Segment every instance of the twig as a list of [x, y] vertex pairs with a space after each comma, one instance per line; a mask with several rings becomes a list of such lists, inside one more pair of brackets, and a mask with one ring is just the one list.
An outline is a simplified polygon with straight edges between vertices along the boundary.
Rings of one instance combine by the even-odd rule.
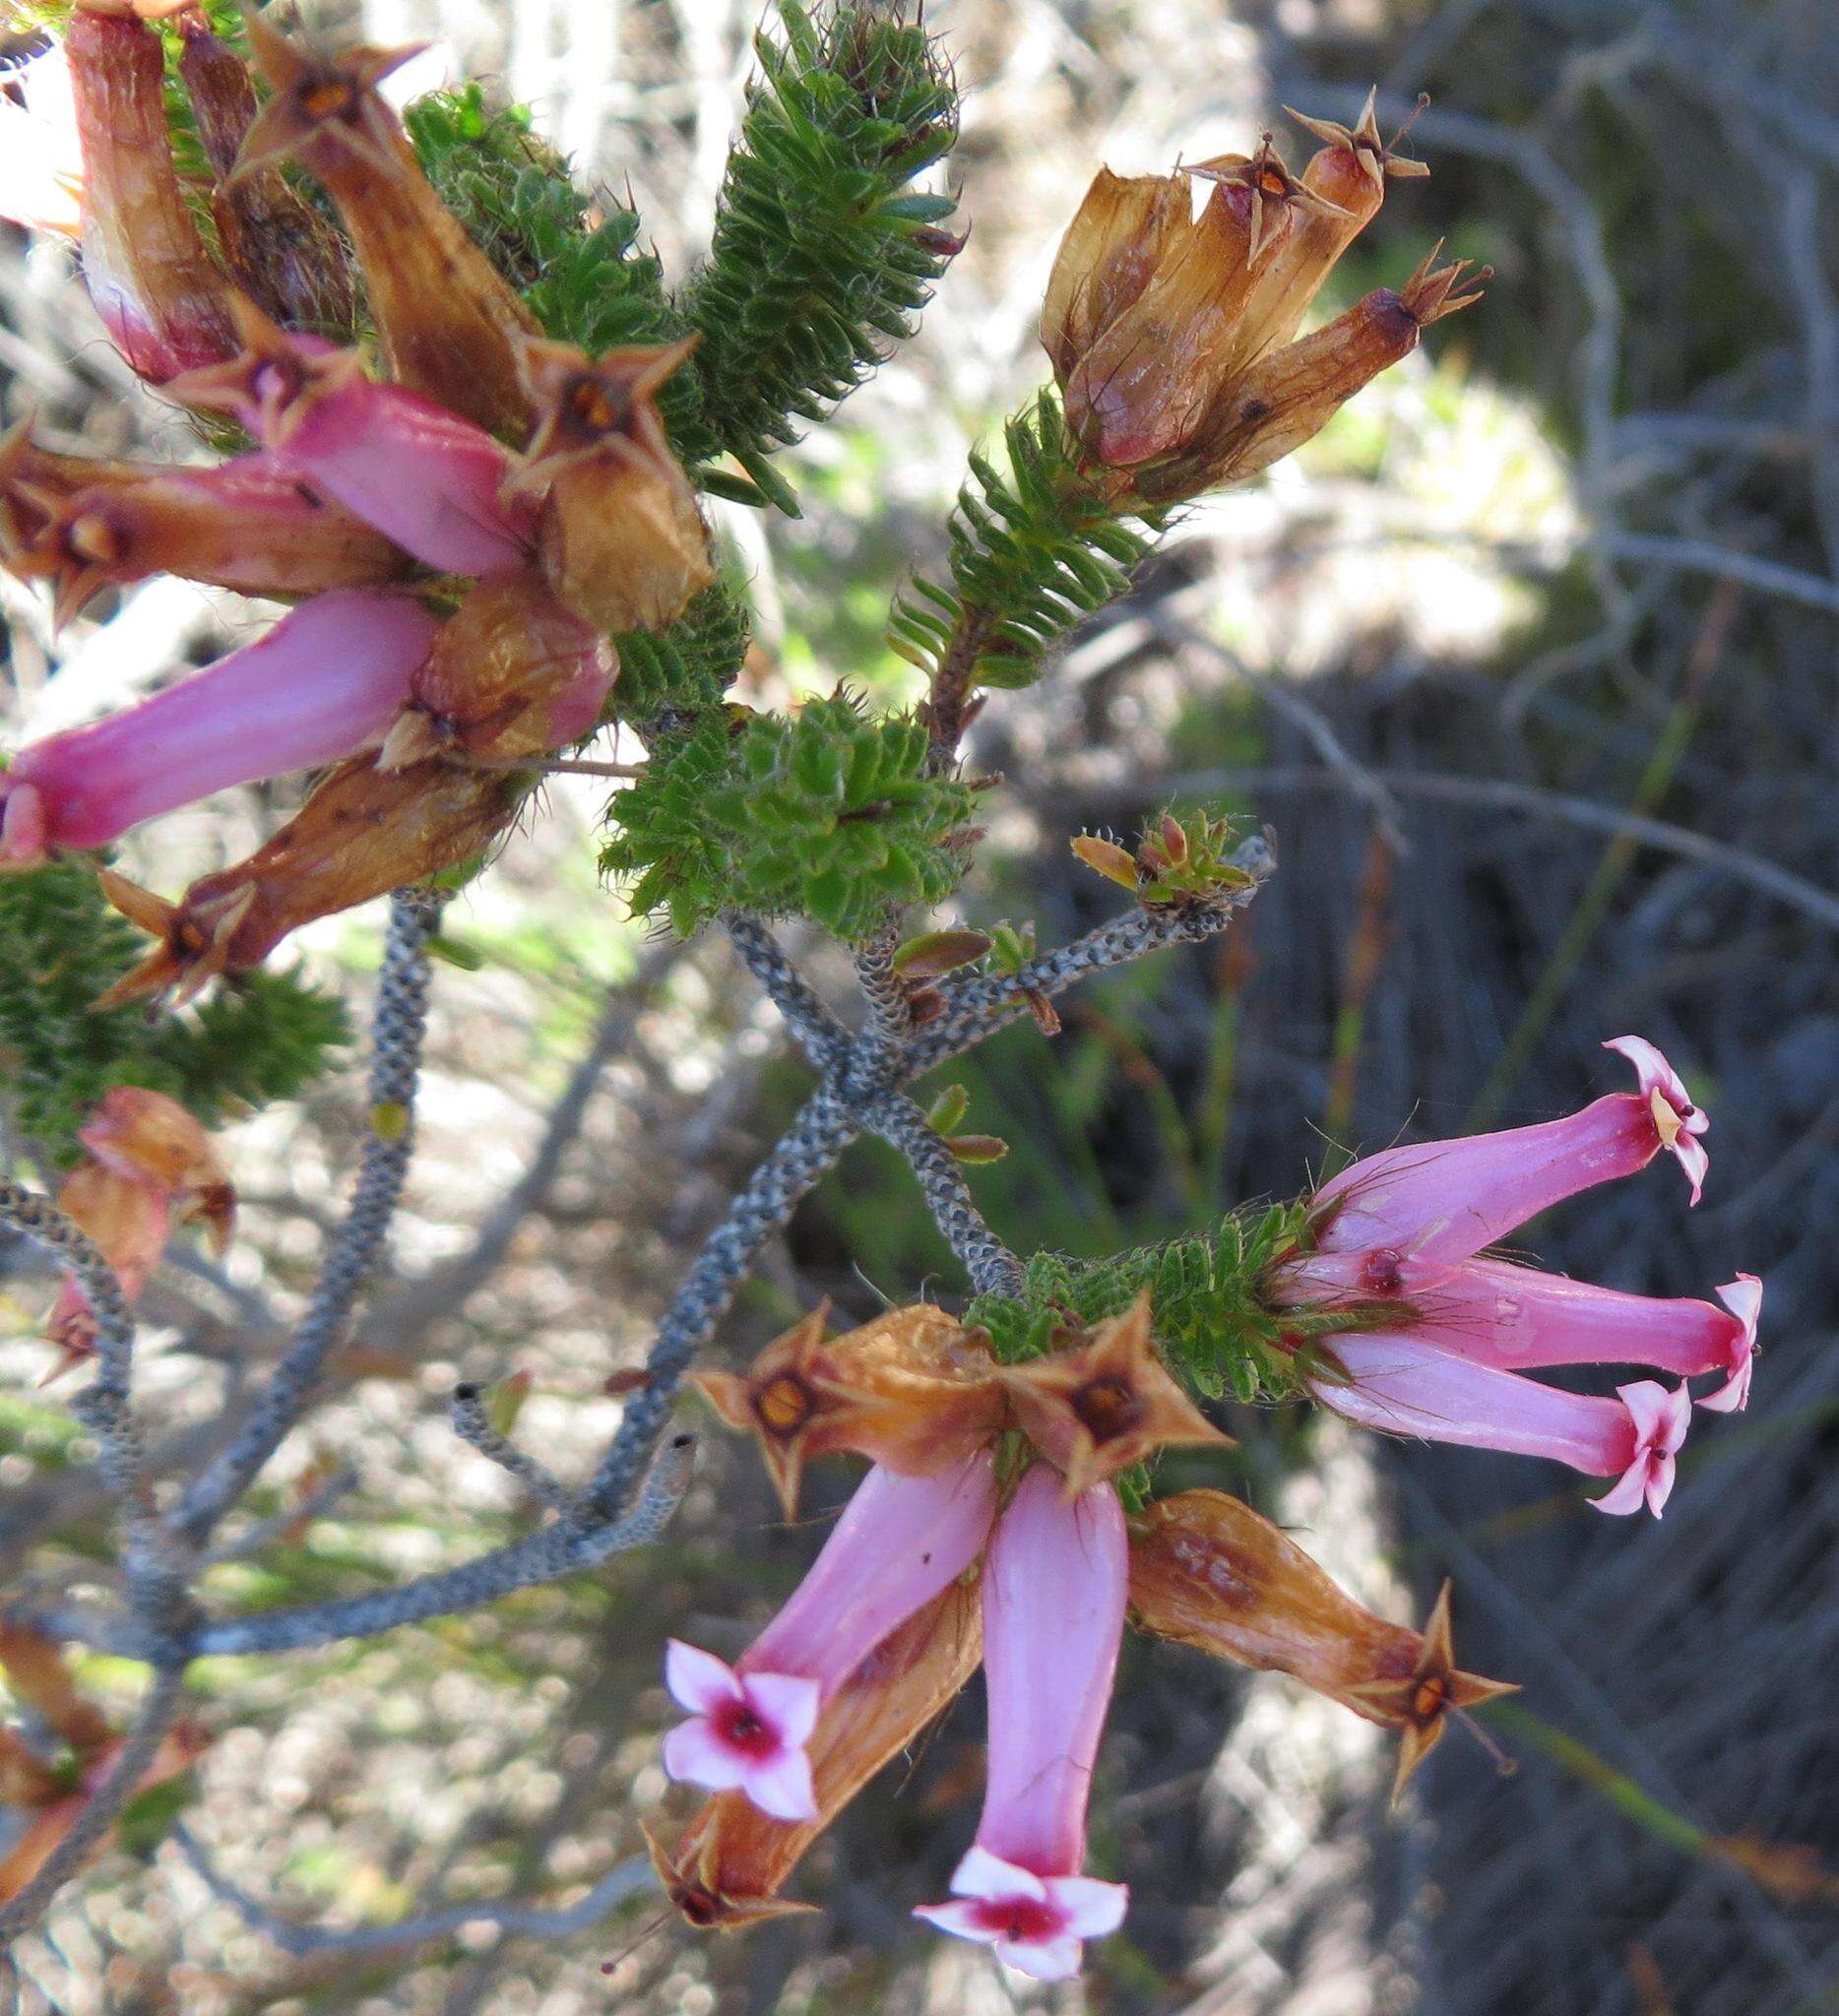
[[646, 1364], [648, 1384], [629, 1404], [617, 1433], [599, 1466], [583, 1502], [608, 1515], [617, 1509], [634, 1476], [661, 1431], [688, 1363], [726, 1312], [753, 1258], [860, 1131], [860, 1120], [838, 1085], [827, 1078], [740, 1192], [691, 1267], [661, 1323]]
[[756, 917], [731, 910], [723, 914], [722, 921], [729, 940], [766, 993], [808, 1057], [821, 1070], [836, 1066], [850, 1045], [850, 1036], [792, 964], [771, 932]]
[[360, 1289], [383, 1244], [398, 1205], [413, 1144], [413, 1102], [425, 1032], [428, 991], [427, 940], [437, 929], [445, 898], [423, 891], [398, 891], [394, 898], [379, 985], [368, 1098], [372, 1125], [347, 1218], [332, 1246], [307, 1312], [252, 1413], [231, 1441], [190, 1486], [179, 1514], [179, 1531], [200, 1542], [250, 1484], [295, 1423], [329, 1355], [343, 1335]]
[[60, 1888], [88, 1861], [135, 1794], [177, 1716], [183, 1692], [183, 1666], [176, 1663], [159, 1668], [127, 1736], [72, 1825], [32, 1879], [0, 1911], [0, 1950], [33, 1922]]
[[[679, 1434], [657, 1452], [632, 1510], [610, 1522], [580, 1511], [515, 1544], [458, 1567], [423, 1576], [376, 1594], [207, 1623], [193, 1633], [186, 1648], [194, 1657], [271, 1654], [363, 1637], [482, 1605], [519, 1590], [596, 1568], [614, 1554], [655, 1541], [674, 1512], [694, 1473], [695, 1437]], [[117, 1634], [104, 1637], [73, 1632], [136, 1656]]]
[[667, 944], [648, 952], [631, 978], [611, 988], [589, 1044], [549, 1112], [531, 1164], [484, 1214], [467, 1251], [435, 1266], [372, 1309], [360, 1322], [359, 1339], [399, 1350], [447, 1314], [457, 1314], [472, 1295], [489, 1280], [527, 1218], [541, 1210], [582, 1128], [607, 1065], [630, 1041], [636, 1022], [654, 990], [685, 954], [682, 944]]
[[[1839, 895], [1744, 849], [1671, 823], [1507, 780], [1463, 778], [1389, 769], [1375, 773], [1395, 793], [1523, 813], [1613, 835], [1626, 835], [1644, 846], [1703, 863], [1770, 895], [1829, 928], [1839, 928]], [[1346, 779], [1327, 766], [1285, 766], [1266, 769], [1221, 769], [1176, 776], [1159, 788], [1196, 794], [1225, 791], [1346, 789]], [[1136, 804], [1144, 794], [1137, 785], [1120, 782], [1082, 788], [1082, 793], [1099, 803]]]
[[1033, 960], [1013, 976], [996, 975], [940, 986], [946, 1009], [907, 1046], [902, 1061], [906, 1077], [918, 1076], [1029, 1010], [1030, 995], [1053, 996], [1090, 975], [1135, 960], [1166, 945], [1200, 942], [1227, 928], [1277, 865], [1267, 840], [1256, 837], [1242, 844], [1233, 859], [1251, 879], [1247, 886], [1203, 903], [1183, 906], [1139, 906], [1056, 951]]
[[0, 1219], [55, 1254], [78, 1278], [95, 1324], [96, 1375], [71, 1402], [71, 1411], [96, 1438], [102, 1486], [119, 1507], [124, 1533], [124, 1570], [131, 1601], [147, 1618], [182, 1622], [183, 1562], [155, 1511], [147, 1478], [145, 1449], [131, 1404], [135, 1324], [113, 1270], [95, 1243], [53, 1202], [18, 1184], [0, 1182]]
[[909, 1162], [935, 1222], [979, 1293], [1020, 1294], [1023, 1285], [1023, 1268], [1016, 1255], [997, 1238], [976, 1207], [959, 1164], [913, 1098], [896, 1092], [871, 1110], [868, 1123]]
[[448, 1938], [473, 1925], [492, 1925], [509, 1935], [560, 1938], [589, 1929], [623, 1902], [656, 1886], [656, 1876], [648, 1858], [634, 1857], [614, 1865], [570, 1906], [557, 1908], [482, 1900], [452, 1906], [388, 1924], [340, 1929], [303, 1924], [279, 1914], [230, 1881], [217, 1867], [188, 1826], [181, 1822], [172, 1827], [170, 1838], [215, 1897], [234, 1910], [246, 1924], [295, 1959], [321, 1954], [370, 1955]]
[[907, 996], [894, 975], [892, 958], [900, 942], [901, 933], [897, 922], [889, 921], [857, 950], [855, 962], [856, 976], [870, 1010], [872, 1030], [884, 1042], [899, 1043], [911, 1031], [911, 1007]]
[[522, 1483], [530, 1494], [551, 1510], [565, 1513], [572, 1505], [572, 1492], [546, 1467], [503, 1435], [491, 1424], [483, 1396], [477, 1387], [467, 1383], [455, 1388], [452, 1403], [452, 1418], [456, 1433], [471, 1446]]

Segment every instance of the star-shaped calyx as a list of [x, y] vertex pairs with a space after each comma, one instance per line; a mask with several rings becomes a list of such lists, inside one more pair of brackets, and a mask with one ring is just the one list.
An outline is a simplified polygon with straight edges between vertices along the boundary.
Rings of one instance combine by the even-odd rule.
[[1005, 1404], [993, 1365], [978, 1337], [928, 1303], [895, 1309], [834, 1340], [827, 1340], [827, 1301], [768, 1346], [744, 1374], [714, 1372], [697, 1375], [696, 1383], [729, 1424], [754, 1433], [788, 1517], [794, 1515], [805, 1461], [842, 1450], [864, 1455], [903, 1476], [935, 1475], [992, 1439], [1004, 1423]]
[[519, 375], [536, 419], [515, 483], [526, 485], [541, 483], [572, 464], [613, 448], [670, 468], [670, 453], [655, 396], [691, 354], [700, 339], [691, 336], [666, 345], [619, 346], [593, 357], [575, 346], [534, 337], [521, 338], [517, 350]]
[[1169, 1444], [1229, 1446], [1233, 1439], [1207, 1419], [1162, 1363], [1152, 1341], [1150, 1299], [1146, 1291], [1125, 1312], [1099, 1327], [1087, 1342], [997, 1372], [1018, 1424], [1049, 1461], [1064, 1472], [1068, 1493], [1074, 1495]]
[[1376, 91], [1369, 91], [1360, 118], [1352, 127], [1336, 121], [1312, 117], [1286, 105], [1285, 112], [1324, 145], [1349, 152], [1377, 187], [1389, 176], [1401, 178], [1426, 178], [1430, 170], [1425, 162], [1397, 154], [1398, 145], [1429, 104], [1428, 94], [1421, 94], [1413, 109], [1388, 142], [1381, 138], [1375, 115]]
[[195, 410], [225, 412], [270, 449], [282, 447], [311, 408], [365, 374], [360, 352], [354, 347], [341, 349], [316, 339], [299, 337], [282, 328], [244, 295], [231, 291], [227, 301], [241, 346], [234, 357], [178, 374], [161, 388], [164, 395]]
[[1245, 190], [1248, 198], [1249, 237], [1246, 253], [1247, 265], [1256, 265], [1261, 255], [1278, 240], [1294, 215], [1305, 214], [1326, 218], [1346, 218], [1349, 213], [1296, 177], [1278, 154], [1272, 134], [1266, 132], [1252, 155], [1228, 154], [1182, 167], [1185, 173], [1228, 187]]
[[107, 868], [96, 871], [101, 892], [115, 910], [158, 941], [142, 962], [98, 998], [94, 1007], [103, 1010], [146, 998], [170, 996], [170, 1006], [182, 1006], [228, 968], [231, 939], [256, 899], [253, 884], [231, 891], [210, 905], [172, 904]]
[[1401, 1732], [1401, 1748], [1391, 1796], [1395, 1804], [1412, 1777], [1441, 1739], [1450, 1711], [1465, 1711], [1518, 1690], [1517, 1684], [1497, 1682], [1456, 1668], [1450, 1614], [1451, 1584], [1445, 1581], [1424, 1632], [1419, 1660], [1409, 1673], [1360, 1684], [1348, 1690], [1378, 1717]]
[[365, 45], [331, 54], [283, 35], [260, 12], [247, 11], [244, 18], [251, 53], [274, 92], [249, 127], [228, 179], [232, 183], [319, 143], [339, 148], [387, 175], [396, 164], [403, 142], [397, 117], [376, 91], [378, 82], [426, 49], [426, 42], [386, 49]]
[[647, 1825], [640, 1825], [659, 1882], [673, 1906], [691, 1925], [701, 1929], [734, 1930], [775, 1918], [812, 1913], [816, 1907], [772, 1895], [748, 1896], [731, 1894], [719, 1887], [723, 1863], [721, 1815], [727, 1800], [739, 1801], [739, 1795], [728, 1795], [713, 1803], [711, 1821], [686, 1839], [681, 1856], [675, 1858]]

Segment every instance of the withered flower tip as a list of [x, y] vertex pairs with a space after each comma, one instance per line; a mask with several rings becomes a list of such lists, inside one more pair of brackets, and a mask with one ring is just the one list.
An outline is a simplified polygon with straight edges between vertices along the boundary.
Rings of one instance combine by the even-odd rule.
[[394, 168], [401, 144], [399, 121], [375, 90], [378, 83], [427, 48], [424, 42], [389, 48], [361, 45], [332, 55], [284, 36], [262, 13], [250, 8], [243, 17], [251, 50], [274, 93], [248, 128], [227, 179], [232, 184], [316, 143], [345, 149], [384, 174]]
[[1006, 1413], [993, 1365], [976, 1339], [946, 1313], [924, 1303], [894, 1310], [834, 1340], [826, 1341], [827, 1301], [768, 1346], [744, 1375], [710, 1371], [694, 1380], [729, 1424], [754, 1433], [788, 1518], [795, 1513], [805, 1461], [842, 1450], [867, 1456], [902, 1476], [929, 1476], [949, 1468], [995, 1435]]
[[1383, 141], [1375, 117], [1376, 88], [1369, 91], [1361, 115], [1352, 127], [1336, 121], [1314, 117], [1286, 105], [1285, 113], [1325, 145], [1350, 157], [1359, 172], [1377, 185], [1387, 177], [1426, 178], [1430, 172], [1427, 163], [1398, 154], [1395, 150], [1430, 102], [1427, 93], [1420, 94], [1411, 112], [1395, 132], [1390, 142]]
[[1401, 1732], [1401, 1746], [1391, 1796], [1395, 1804], [1409, 1781], [1443, 1735], [1449, 1712], [1464, 1711], [1520, 1690], [1516, 1684], [1495, 1681], [1456, 1669], [1450, 1615], [1451, 1583], [1445, 1580], [1422, 1637], [1422, 1650], [1412, 1670], [1395, 1678], [1378, 1678], [1353, 1686], [1349, 1692], [1364, 1711]]
[[1209, 1422], [1162, 1363], [1152, 1342], [1150, 1300], [1146, 1291], [1126, 1311], [1101, 1326], [1086, 1344], [996, 1372], [1018, 1423], [1046, 1458], [1064, 1473], [1066, 1492], [1072, 1497], [1167, 1445], [1230, 1446], [1233, 1438]]
[[242, 140], [233, 178], [294, 156], [326, 186], [361, 267], [370, 310], [392, 377], [503, 439], [522, 437], [529, 413], [518, 379], [512, 344], [537, 328], [529, 308], [433, 190], [399, 120], [375, 87], [416, 49], [354, 48], [333, 55], [283, 35], [261, 16], [250, 16], [251, 49], [275, 92]]
[[1324, 218], [1347, 217], [1347, 209], [1294, 175], [1277, 151], [1272, 133], [1267, 131], [1251, 156], [1231, 153], [1184, 166], [1182, 172], [1245, 194], [1249, 221], [1248, 264], [1255, 266], [1299, 212]]
[[680, 614], [688, 599], [715, 579], [695, 490], [669, 447], [655, 394], [691, 354], [696, 340], [615, 348], [597, 358], [572, 346], [526, 335], [515, 345], [521, 391], [534, 415], [534, 430], [505, 494], [539, 499], [539, 555], [551, 591], [573, 612], [605, 633], [661, 628]]

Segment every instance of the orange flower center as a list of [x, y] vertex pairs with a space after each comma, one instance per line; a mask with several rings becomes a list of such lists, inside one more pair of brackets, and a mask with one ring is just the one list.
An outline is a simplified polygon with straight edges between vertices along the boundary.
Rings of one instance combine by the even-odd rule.
[[330, 77], [303, 85], [298, 94], [298, 102], [303, 112], [311, 119], [322, 120], [343, 116], [351, 110], [355, 95], [352, 86], [344, 78]]
[[1420, 1726], [1425, 1726], [1436, 1720], [1444, 1712], [1448, 1698], [1447, 1684], [1441, 1675], [1431, 1674], [1423, 1678], [1414, 1690], [1411, 1700], [1413, 1717]]
[[813, 1399], [807, 1387], [791, 1373], [776, 1376], [755, 1397], [754, 1410], [764, 1428], [773, 1435], [783, 1437], [795, 1433], [809, 1418], [814, 1409]]
[[564, 394], [564, 409], [570, 419], [585, 432], [597, 436], [608, 434], [624, 424], [629, 409], [629, 402], [621, 395], [615, 395], [599, 376], [585, 373], [574, 378]]
[[119, 528], [102, 513], [91, 511], [78, 514], [65, 529], [63, 541], [67, 554], [75, 560], [103, 565], [117, 564], [125, 555], [126, 541]]
[[1072, 1411], [1096, 1442], [1102, 1443], [1125, 1433], [1139, 1421], [1143, 1411], [1141, 1397], [1129, 1382], [1115, 1375], [1106, 1375], [1092, 1380], [1072, 1397]]

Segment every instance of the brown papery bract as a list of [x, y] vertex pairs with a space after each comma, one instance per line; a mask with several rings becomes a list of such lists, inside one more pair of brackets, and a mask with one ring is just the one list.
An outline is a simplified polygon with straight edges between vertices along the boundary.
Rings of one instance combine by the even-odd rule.
[[593, 730], [619, 667], [612, 646], [559, 604], [535, 570], [525, 569], [475, 584], [455, 615], [438, 632], [428, 659], [411, 678], [409, 705], [392, 727], [378, 756], [379, 767], [389, 771], [444, 754], [505, 762], [545, 752]]
[[260, 596], [290, 598], [341, 588], [376, 585], [412, 572], [412, 561], [391, 540], [337, 505], [276, 472], [256, 472], [232, 462], [216, 468], [175, 470], [79, 490], [40, 515], [33, 536], [5, 553], [5, 563], [24, 578], [46, 577], [53, 583], [56, 621], [70, 620], [103, 585], [132, 583], [161, 573]]
[[723, 1793], [704, 1803], [670, 1851], [647, 1830], [655, 1864], [671, 1902], [692, 1925], [725, 1930], [810, 1907], [785, 1901], [779, 1893], [812, 1844], [881, 1767], [916, 1738], [967, 1683], [983, 1656], [980, 1590], [974, 1575], [952, 1586], [900, 1627], [846, 1679], [824, 1709], [807, 1746], [818, 1812], [813, 1821], [792, 1823], [771, 1819], [740, 1793]]
[[670, 448], [656, 404], [656, 392], [688, 358], [695, 341], [613, 349], [597, 358], [572, 346], [532, 338], [518, 346], [519, 367], [535, 424], [511, 489], [543, 499], [539, 535], [539, 563], [552, 592], [563, 604], [601, 631], [659, 630], [680, 615], [690, 598], [715, 580], [707, 534], [692, 486]]
[[176, 21], [181, 43], [178, 67], [201, 146], [218, 179], [211, 198], [222, 258], [234, 283], [285, 327], [343, 338], [352, 329], [356, 303], [347, 251], [331, 222], [294, 191], [279, 168], [263, 169], [226, 184], [258, 104], [249, 69], [237, 52], [212, 32], [201, 14], [188, 6]]
[[418, 50], [357, 47], [332, 56], [283, 35], [257, 13], [248, 22], [251, 49], [274, 94], [245, 136], [234, 174], [237, 181], [296, 156], [331, 194], [357, 255], [373, 319], [392, 377], [505, 439], [521, 439], [530, 421], [516, 366], [515, 342], [537, 326], [521, 300], [428, 184], [399, 120], [376, 92], [378, 82]]
[[1450, 1710], [1469, 1708], [1513, 1688], [1455, 1669], [1446, 1586], [1425, 1633], [1390, 1623], [1351, 1597], [1293, 1540], [1239, 1499], [1210, 1490], [1191, 1490], [1154, 1501], [1133, 1522], [1130, 1544], [1130, 1603], [1140, 1627], [1254, 1670], [1286, 1672], [1368, 1720], [1400, 1731], [1405, 1740], [1394, 1795], [1440, 1738]]
[[157, 32], [131, 16], [80, 6], [73, 11], [65, 40], [84, 164], [82, 251], [86, 285], [113, 344], [139, 375], [159, 385], [180, 372], [229, 354], [236, 347], [224, 281], [208, 254], [178, 181], [167, 130], [162, 50]]
[[162, 995], [182, 1003], [219, 974], [250, 970], [298, 926], [462, 864], [483, 851], [512, 819], [521, 792], [506, 775], [435, 761], [386, 774], [367, 756], [349, 760], [331, 771], [292, 818], [248, 859], [199, 880], [173, 905], [108, 871], [99, 871], [103, 892], [118, 911], [159, 941], [144, 961], [102, 997], [101, 1006]]
[[717, 1372], [696, 1375], [695, 1382], [729, 1424], [753, 1432], [788, 1516], [795, 1515], [804, 1463], [819, 1456], [846, 1451], [865, 1456], [904, 1476], [934, 1475], [962, 1461], [1002, 1430], [1008, 1406], [982, 1337], [932, 1305], [920, 1303], [892, 1311], [834, 1340], [825, 1341], [827, 1303], [767, 1347], [744, 1375]]

